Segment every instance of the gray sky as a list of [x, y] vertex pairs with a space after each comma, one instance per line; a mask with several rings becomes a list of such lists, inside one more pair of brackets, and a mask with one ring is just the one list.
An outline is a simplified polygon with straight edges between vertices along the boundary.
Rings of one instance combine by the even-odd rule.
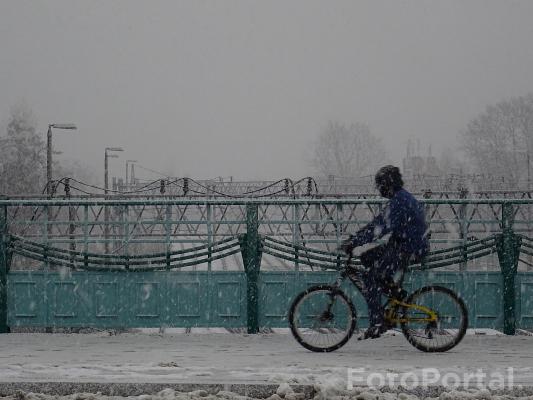
[[103, 155], [105, 146], [123, 146], [127, 151], [118, 159], [112, 159], [113, 175], [123, 174], [125, 158], [134, 158], [150, 168], [201, 179], [232, 175], [238, 179], [267, 179], [306, 176], [313, 173], [305, 161], [305, 151], [328, 120], [369, 123], [372, 132], [383, 139], [394, 161], [401, 161], [408, 137], [419, 137], [438, 154], [442, 148], [455, 146], [457, 133], [488, 104], [533, 91], [533, 1], [375, 1], [298, 0], [238, 1], [132, 1], [51, 1], [0, 0], [0, 116], [6, 120], [10, 106], [23, 100], [33, 109], [43, 133], [50, 122], [75, 122], [80, 128], [75, 134], [56, 131], [53, 145], [67, 157], [78, 159], [103, 173]]

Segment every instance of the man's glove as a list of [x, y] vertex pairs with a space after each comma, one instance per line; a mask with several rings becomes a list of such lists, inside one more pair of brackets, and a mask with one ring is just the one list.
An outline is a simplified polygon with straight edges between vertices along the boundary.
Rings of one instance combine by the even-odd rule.
[[351, 234], [348, 238], [343, 241], [339, 247], [339, 249], [348, 255], [350, 255], [352, 252], [355, 246], [353, 242], [354, 236], [352, 235]]

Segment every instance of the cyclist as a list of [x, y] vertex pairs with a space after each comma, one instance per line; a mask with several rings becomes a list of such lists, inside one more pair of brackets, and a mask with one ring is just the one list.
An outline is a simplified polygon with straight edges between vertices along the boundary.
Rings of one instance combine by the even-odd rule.
[[361, 262], [366, 269], [363, 279], [366, 291], [362, 291], [368, 306], [369, 318], [369, 327], [365, 333], [360, 339], [377, 338], [387, 330], [383, 320], [383, 307], [381, 297], [385, 290], [393, 284], [393, 278], [396, 272], [404, 269], [412, 262], [418, 262], [429, 250], [428, 232], [423, 207], [410, 193], [403, 188], [403, 181], [399, 168], [391, 165], [387, 165], [379, 169], [375, 177], [376, 187], [382, 196], [390, 200], [382, 213], [375, 217], [370, 223], [342, 242], [340, 249], [350, 255], [354, 248], [374, 241], [390, 233], [390, 237], [387, 242], [367, 250], [360, 255]]

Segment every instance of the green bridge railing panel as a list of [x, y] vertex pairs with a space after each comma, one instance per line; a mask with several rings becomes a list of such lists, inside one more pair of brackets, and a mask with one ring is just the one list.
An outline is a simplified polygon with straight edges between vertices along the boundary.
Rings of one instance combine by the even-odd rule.
[[[501, 330], [503, 326], [503, 312], [501, 299], [501, 276], [496, 272], [466, 272], [414, 271], [406, 275], [404, 287], [409, 291], [413, 291], [427, 284], [434, 284], [447, 287], [457, 292], [465, 301], [470, 317], [470, 328], [488, 328]], [[286, 327], [286, 312], [291, 302], [295, 296], [309, 286], [322, 283], [332, 283], [335, 279], [336, 273], [329, 272], [299, 273], [261, 273], [260, 285], [262, 296], [262, 301], [260, 325], [272, 327]], [[348, 281], [343, 288], [352, 298], [358, 313], [358, 326], [363, 328], [368, 325], [368, 317], [366, 303], [362, 297]], [[527, 300], [527, 293], [523, 293], [521, 300], [525, 307], [521, 311], [522, 315], [530, 315], [533, 311], [533, 303]], [[525, 317], [517, 321], [517, 328], [526, 329], [533, 329], [533, 319]], [[529, 284], [533, 283], [531, 279]]]
[[[308, 285], [333, 281], [344, 259], [334, 250], [347, 232], [353, 232], [371, 219], [383, 207], [384, 201], [345, 199], [249, 200], [0, 200], [0, 332], [7, 332], [10, 326], [84, 326], [107, 327], [160, 326], [209, 326], [246, 327], [251, 334], [263, 327], [286, 326], [285, 314], [293, 297]], [[519, 271], [518, 265], [533, 266], [532, 200], [477, 200], [448, 199], [444, 200], [423, 200], [432, 236], [432, 251], [421, 264], [411, 266], [406, 288], [412, 290], [429, 283], [447, 286], [459, 293], [469, 306], [471, 327], [501, 329], [508, 334], [533, 327], [533, 271]], [[487, 259], [494, 260], [501, 270], [488, 272], [468, 271], [469, 265]], [[360, 295], [348, 284], [345, 289], [353, 296], [364, 326], [366, 307]], [[457, 271], [442, 271], [453, 267]]]
[[[245, 272], [160, 272], [114, 273], [76, 272], [65, 274], [38, 272], [14, 272], [9, 274], [8, 284], [9, 302], [7, 322], [9, 326], [126, 328], [131, 327], [215, 327], [242, 328], [248, 326], [247, 305], [247, 284]], [[497, 272], [469, 272], [413, 271], [406, 276], [405, 287], [410, 292], [429, 283], [448, 287], [456, 292], [465, 300], [470, 316], [470, 328], [488, 328], [502, 330], [504, 322], [501, 275]], [[258, 311], [257, 318], [259, 327], [287, 327], [287, 310], [294, 297], [305, 288], [316, 284], [333, 282], [337, 275], [334, 271], [312, 272], [261, 272], [258, 277]], [[517, 276], [517, 314], [516, 329], [533, 329], [533, 278], [530, 274], [522, 273]], [[344, 288], [354, 301], [358, 314], [358, 327], [367, 327], [367, 309], [363, 299], [350, 283], [346, 282]], [[48, 303], [41, 301], [46, 296]]]
[[9, 331], [7, 320], [8, 319], [7, 312], [8, 307], [7, 292], [7, 275], [9, 262], [8, 261], [8, 253], [6, 243], [8, 238], [7, 231], [7, 208], [5, 207], [0, 208], [0, 333], [5, 333]]
[[[242, 327], [247, 325], [246, 292], [246, 278], [243, 273], [171, 272], [106, 273], [90, 272], [74, 272], [65, 274], [34, 271], [30, 272], [13, 272], [9, 274], [9, 293], [8, 324], [13, 327], [19, 326], [70, 327], [122, 327], [204, 327], [208, 326], [225, 327]], [[47, 298], [49, 302], [43, 303], [42, 298]]]

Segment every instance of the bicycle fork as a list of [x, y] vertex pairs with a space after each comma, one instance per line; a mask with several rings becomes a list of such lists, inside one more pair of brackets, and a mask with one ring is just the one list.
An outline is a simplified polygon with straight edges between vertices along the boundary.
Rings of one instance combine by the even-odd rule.
[[341, 291], [340, 286], [341, 288], [342, 283], [346, 277], [343, 273], [337, 278], [336, 282], [332, 285], [332, 289], [333, 289], [328, 295], [330, 299], [325, 312], [325, 315], [330, 316], [332, 315], [331, 311], [335, 302], [335, 298], [337, 294]]

